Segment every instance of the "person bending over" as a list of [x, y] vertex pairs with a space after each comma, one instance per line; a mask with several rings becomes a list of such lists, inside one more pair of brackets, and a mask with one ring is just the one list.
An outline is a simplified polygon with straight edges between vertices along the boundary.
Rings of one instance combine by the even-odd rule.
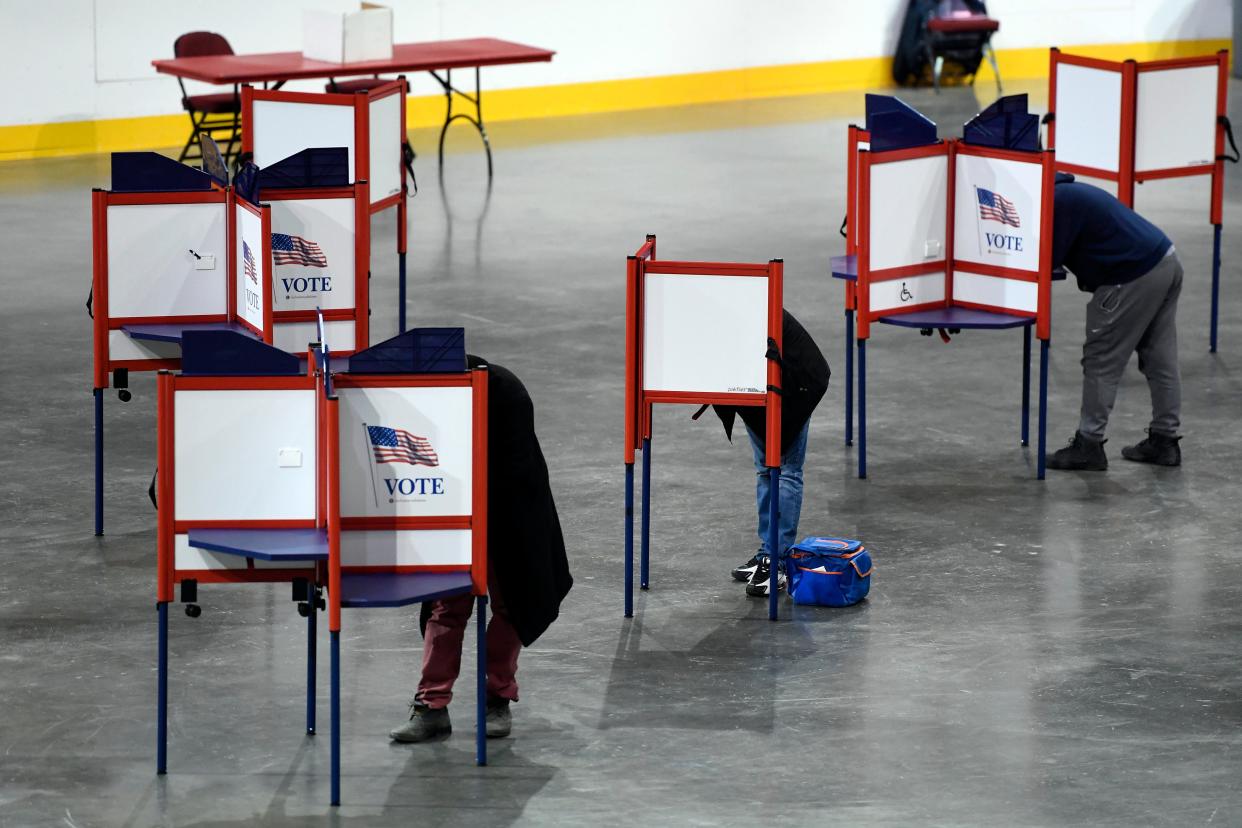
[[[781, 373], [781, 464], [778, 500], [779, 561], [784, 559], [790, 547], [796, 542], [803, 492], [803, 470], [811, 414], [826, 392], [831, 374], [828, 364], [813, 339], [791, 313], [783, 311]], [[756, 472], [757, 530], [760, 546], [752, 557], [732, 570], [733, 579], [745, 582], [748, 596], [768, 597], [770, 585], [769, 513], [770, 483], [765, 462], [766, 408], [753, 406], [713, 406], [731, 440], [735, 417], [740, 417], [745, 425], [751, 444]], [[786, 579], [783, 568], [778, 567], [778, 590], [785, 588]]]
[[1100, 188], [1075, 181], [1072, 175], [1060, 173], [1055, 181], [1053, 267], [1064, 266], [1075, 274], [1080, 290], [1093, 294], [1086, 310], [1086, 336], [1083, 347], [1083, 389], [1079, 427], [1068, 445], [1046, 458], [1048, 468], [1063, 470], [1107, 470], [1105, 431], [1121, 379], [1131, 354], [1138, 351], [1138, 368], [1146, 377], [1151, 395], [1152, 415], [1146, 439], [1122, 449], [1124, 459], [1166, 466], [1181, 465], [1179, 440], [1181, 391], [1175, 319], [1184, 271], [1170, 239], [1158, 228]]
[[[486, 736], [505, 737], [511, 732], [510, 703], [518, 701], [517, 663], [521, 648], [533, 644], [559, 615], [559, 607], [572, 585], [562, 532], [551, 492], [548, 469], [534, 429], [533, 404], [523, 384], [510, 370], [473, 356], [467, 356], [471, 368], [488, 365], [488, 590], [493, 613], [486, 630]], [[422, 604], [420, 622], [424, 637], [422, 672], [407, 721], [389, 733], [393, 741], [420, 742], [452, 732], [448, 707], [460, 668], [464, 632], [476, 599], [468, 594]]]

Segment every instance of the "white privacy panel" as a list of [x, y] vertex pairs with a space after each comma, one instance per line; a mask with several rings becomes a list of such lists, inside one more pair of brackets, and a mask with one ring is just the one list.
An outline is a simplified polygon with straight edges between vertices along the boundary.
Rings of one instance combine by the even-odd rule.
[[954, 258], [959, 261], [970, 261], [1038, 273], [1041, 224], [1043, 167], [1041, 163], [1006, 160], [959, 154], [956, 161]]
[[1137, 172], [1197, 166], [1214, 163], [1217, 126], [1217, 99], [1219, 71], [1216, 65], [1147, 71], [1138, 73], [1136, 124], [1135, 167]]
[[871, 271], [921, 264], [942, 259], [945, 255], [948, 164], [946, 155], [871, 165], [869, 239], [859, 239], [863, 243], [869, 243]]
[[108, 313], [112, 318], [157, 316], [226, 314], [228, 262], [226, 208], [224, 203], [111, 205], [107, 207]]
[[341, 517], [413, 517], [467, 515], [472, 513], [473, 461], [473, 391], [469, 387], [379, 388], [338, 388], [340, 402]]
[[355, 308], [355, 201], [351, 198], [310, 198], [271, 201], [274, 311]]
[[401, 142], [405, 133], [401, 118], [401, 95], [397, 93], [369, 102], [369, 156], [367, 176], [372, 203], [401, 192]]
[[941, 272], [871, 283], [869, 305], [871, 312], [898, 311], [905, 307], [911, 307], [928, 303], [944, 301], [945, 297], [945, 275]]
[[1055, 148], [1057, 161], [1113, 172], [1119, 172], [1121, 122], [1122, 72], [1057, 63], [1055, 113]]
[[175, 391], [175, 520], [253, 520], [314, 519], [316, 515], [316, 391], [308, 390], [247, 390]]
[[236, 309], [241, 319], [260, 331], [264, 330], [264, 316], [266, 303], [271, 300], [265, 294], [262, 288], [264, 261], [264, 249], [261, 216], [254, 214], [239, 203], [234, 205], [237, 238], [235, 246], [236, 264]]
[[260, 167], [269, 166], [309, 147], [346, 147], [349, 152], [349, 167], [351, 180], [354, 174], [355, 152], [354, 107], [345, 105], [317, 104], [255, 99], [253, 103], [253, 113], [251, 130], [254, 161]]
[[1034, 313], [1038, 311], [1038, 285], [1032, 282], [959, 271], [954, 271], [953, 300], [974, 303], [1012, 310]]
[[[305, 355], [309, 343], [320, 341], [317, 323], [313, 321], [305, 322], [274, 322], [273, 341], [274, 346], [282, 350], [300, 355]], [[330, 353], [343, 353], [366, 347], [367, 342], [357, 347], [355, 341], [355, 323], [351, 320], [327, 320], [325, 324], [325, 333]]]
[[453, 565], [469, 565], [472, 561], [472, 530], [400, 530], [396, 531], [346, 530], [341, 533], [342, 567], [436, 566]]
[[179, 359], [181, 355], [180, 343], [145, 340], [133, 340], [120, 329], [113, 329], [108, 332], [109, 359], [114, 360]]
[[765, 393], [767, 381], [768, 279], [759, 277], [696, 275], [647, 274], [644, 282], [643, 349], [643, 386], [648, 391], [710, 392], [718, 393]]

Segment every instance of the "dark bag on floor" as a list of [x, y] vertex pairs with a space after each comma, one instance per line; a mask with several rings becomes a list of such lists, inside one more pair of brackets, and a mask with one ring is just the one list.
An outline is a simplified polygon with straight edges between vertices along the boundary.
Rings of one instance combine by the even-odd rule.
[[789, 594], [795, 604], [840, 607], [853, 605], [864, 599], [869, 591], [873, 566], [870, 554], [860, 541], [833, 537], [808, 537], [791, 547], [785, 563]]

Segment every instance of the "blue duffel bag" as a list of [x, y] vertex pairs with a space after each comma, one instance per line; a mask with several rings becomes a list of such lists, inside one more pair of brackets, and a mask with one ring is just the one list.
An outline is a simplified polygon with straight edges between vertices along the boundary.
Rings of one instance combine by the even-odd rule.
[[808, 537], [790, 548], [785, 564], [789, 594], [795, 604], [843, 607], [858, 603], [866, 597], [869, 591], [873, 566], [870, 554], [860, 541], [833, 537]]

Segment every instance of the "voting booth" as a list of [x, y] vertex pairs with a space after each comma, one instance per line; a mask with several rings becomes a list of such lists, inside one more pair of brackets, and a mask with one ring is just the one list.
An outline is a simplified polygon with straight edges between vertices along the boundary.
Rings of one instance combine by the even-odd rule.
[[[461, 370], [438, 373], [332, 374], [324, 347], [313, 346], [305, 369], [298, 358], [261, 343], [239, 342], [234, 333], [206, 333], [188, 338], [186, 367], [181, 374], [165, 371], [159, 375], [157, 611], [158, 615], [157, 772], [167, 769], [168, 643], [169, 606], [178, 591], [190, 617], [199, 616], [201, 585], [290, 582], [300, 611], [308, 618], [306, 730], [315, 734], [316, 617], [321, 608], [328, 612], [331, 665], [331, 802], [340, 803], [340, 636], [343, 609], [399, 607], [456, 595], [473, 594], [478, 601], [478, 764], [485, 764], [485, 624], [487, 589], [487, 370], [483, 369]], [[365, 368], [367, 352], [354, 355]]]
[[[967, 125], [965, 140], [941, 141], [935, 137], [935, 125], [896, 99], [868, 96], [868, 129], [851, 128], [847, 203], [846, 256], [833, 258], [833, 275], [846, 283], [847, 330], [857, 353], [858, 477], [866, 478], [866, 344], [876, 323], [917, 329], [926, 335], [938, 330], [944, 340], [964, 329], [1023, 329], [1021, 440], [1029, 443], [1029, 369], [1032, 327], [1041, 342], [1038, 478], [1043, 479], [1048, 345], [1050, 337], [1053, 154], [1034, 149], [1034, 116], [1025, 112], [1025, 100], [1003, 99]], [[853, 363], [847, 359], [847, 443], [852, 437]]]
[[354, 94], [292, 92], [242, 86], [242, 147], [261, 169], [312, 147], [344, 147], [348, 153], [352, 182], [368, 184], [369, 214], [397, 206], [397, 244], [399, 268], [399, 330], [405, 330], [405, 280], [407, 237], [407, 207], [405, 101], [409, 85], [403, 76], [391, 82]]
[[1178, 177], [1211, 176], [1209, 222], [1214, 226], [1210, 350], [1216, 352], [1224, 174], [1224, 161], [1237, 159], [1225, 154], [1227, 135], [1231, 135], [1227, 113], [1228, 53], [1225, 49], [1213, 55], [1143, 62], [1131, 60], [1117, 62], [1066, 54], [1055, 48], [1050, 51], [1048, 145], [1056, 151], [1056, 170], [1115, 182], [1119, 201], [1134, 208], [1136, 183]]
[[344, 355], [369, 347], [369, 277], [370, 271], [369, 190], [367, 182], [351, 182], [347, 149], [340, 147], [305, 149], [259, 172], [261, 199], [271, 206], [273, 262], [273, 342], [279, 349], [304, 354], [308, 342], [319, 341], [318, 322], [322, 316], [325, 336], [333, 343], [333, 353]]
[[[650, 236], [627, 263], [625, 428], [625, 617], [633, 616], [633, 516], [635, 451], [643, 452], [640, 587], [649, 588], [652, 415], [655, 404], [766, 406], [766, 462], [773, 492], [778, 491], [781, 460], [780, 409], [780, 359], [783, 323], [782, 260], [756, 264], [658, 260], [656, 256], [656, 236]], [[771, 500], [769, 548], [779, 555], [778, 499], [775, 495]], [[769, 599], [769, 618], [777, 616], [776, 566], [774, 564]]]
[[254, 204], [208, 174], [151, 152], [112, 154], [112, 189], [92, 191], [92, 236], [93, 270], [90, 308], [93, 318], [93, 388], [95, 408], [96, 535], [103, 534], [103, 391], [112, 385], [124, 401], [130, 399], [128, 372], [176, 368], [180, 363], [182, 335], [188, 330], [230, 330], [270, 343], [273, 335], [272, 303], [271, 212], [269, 206]]

